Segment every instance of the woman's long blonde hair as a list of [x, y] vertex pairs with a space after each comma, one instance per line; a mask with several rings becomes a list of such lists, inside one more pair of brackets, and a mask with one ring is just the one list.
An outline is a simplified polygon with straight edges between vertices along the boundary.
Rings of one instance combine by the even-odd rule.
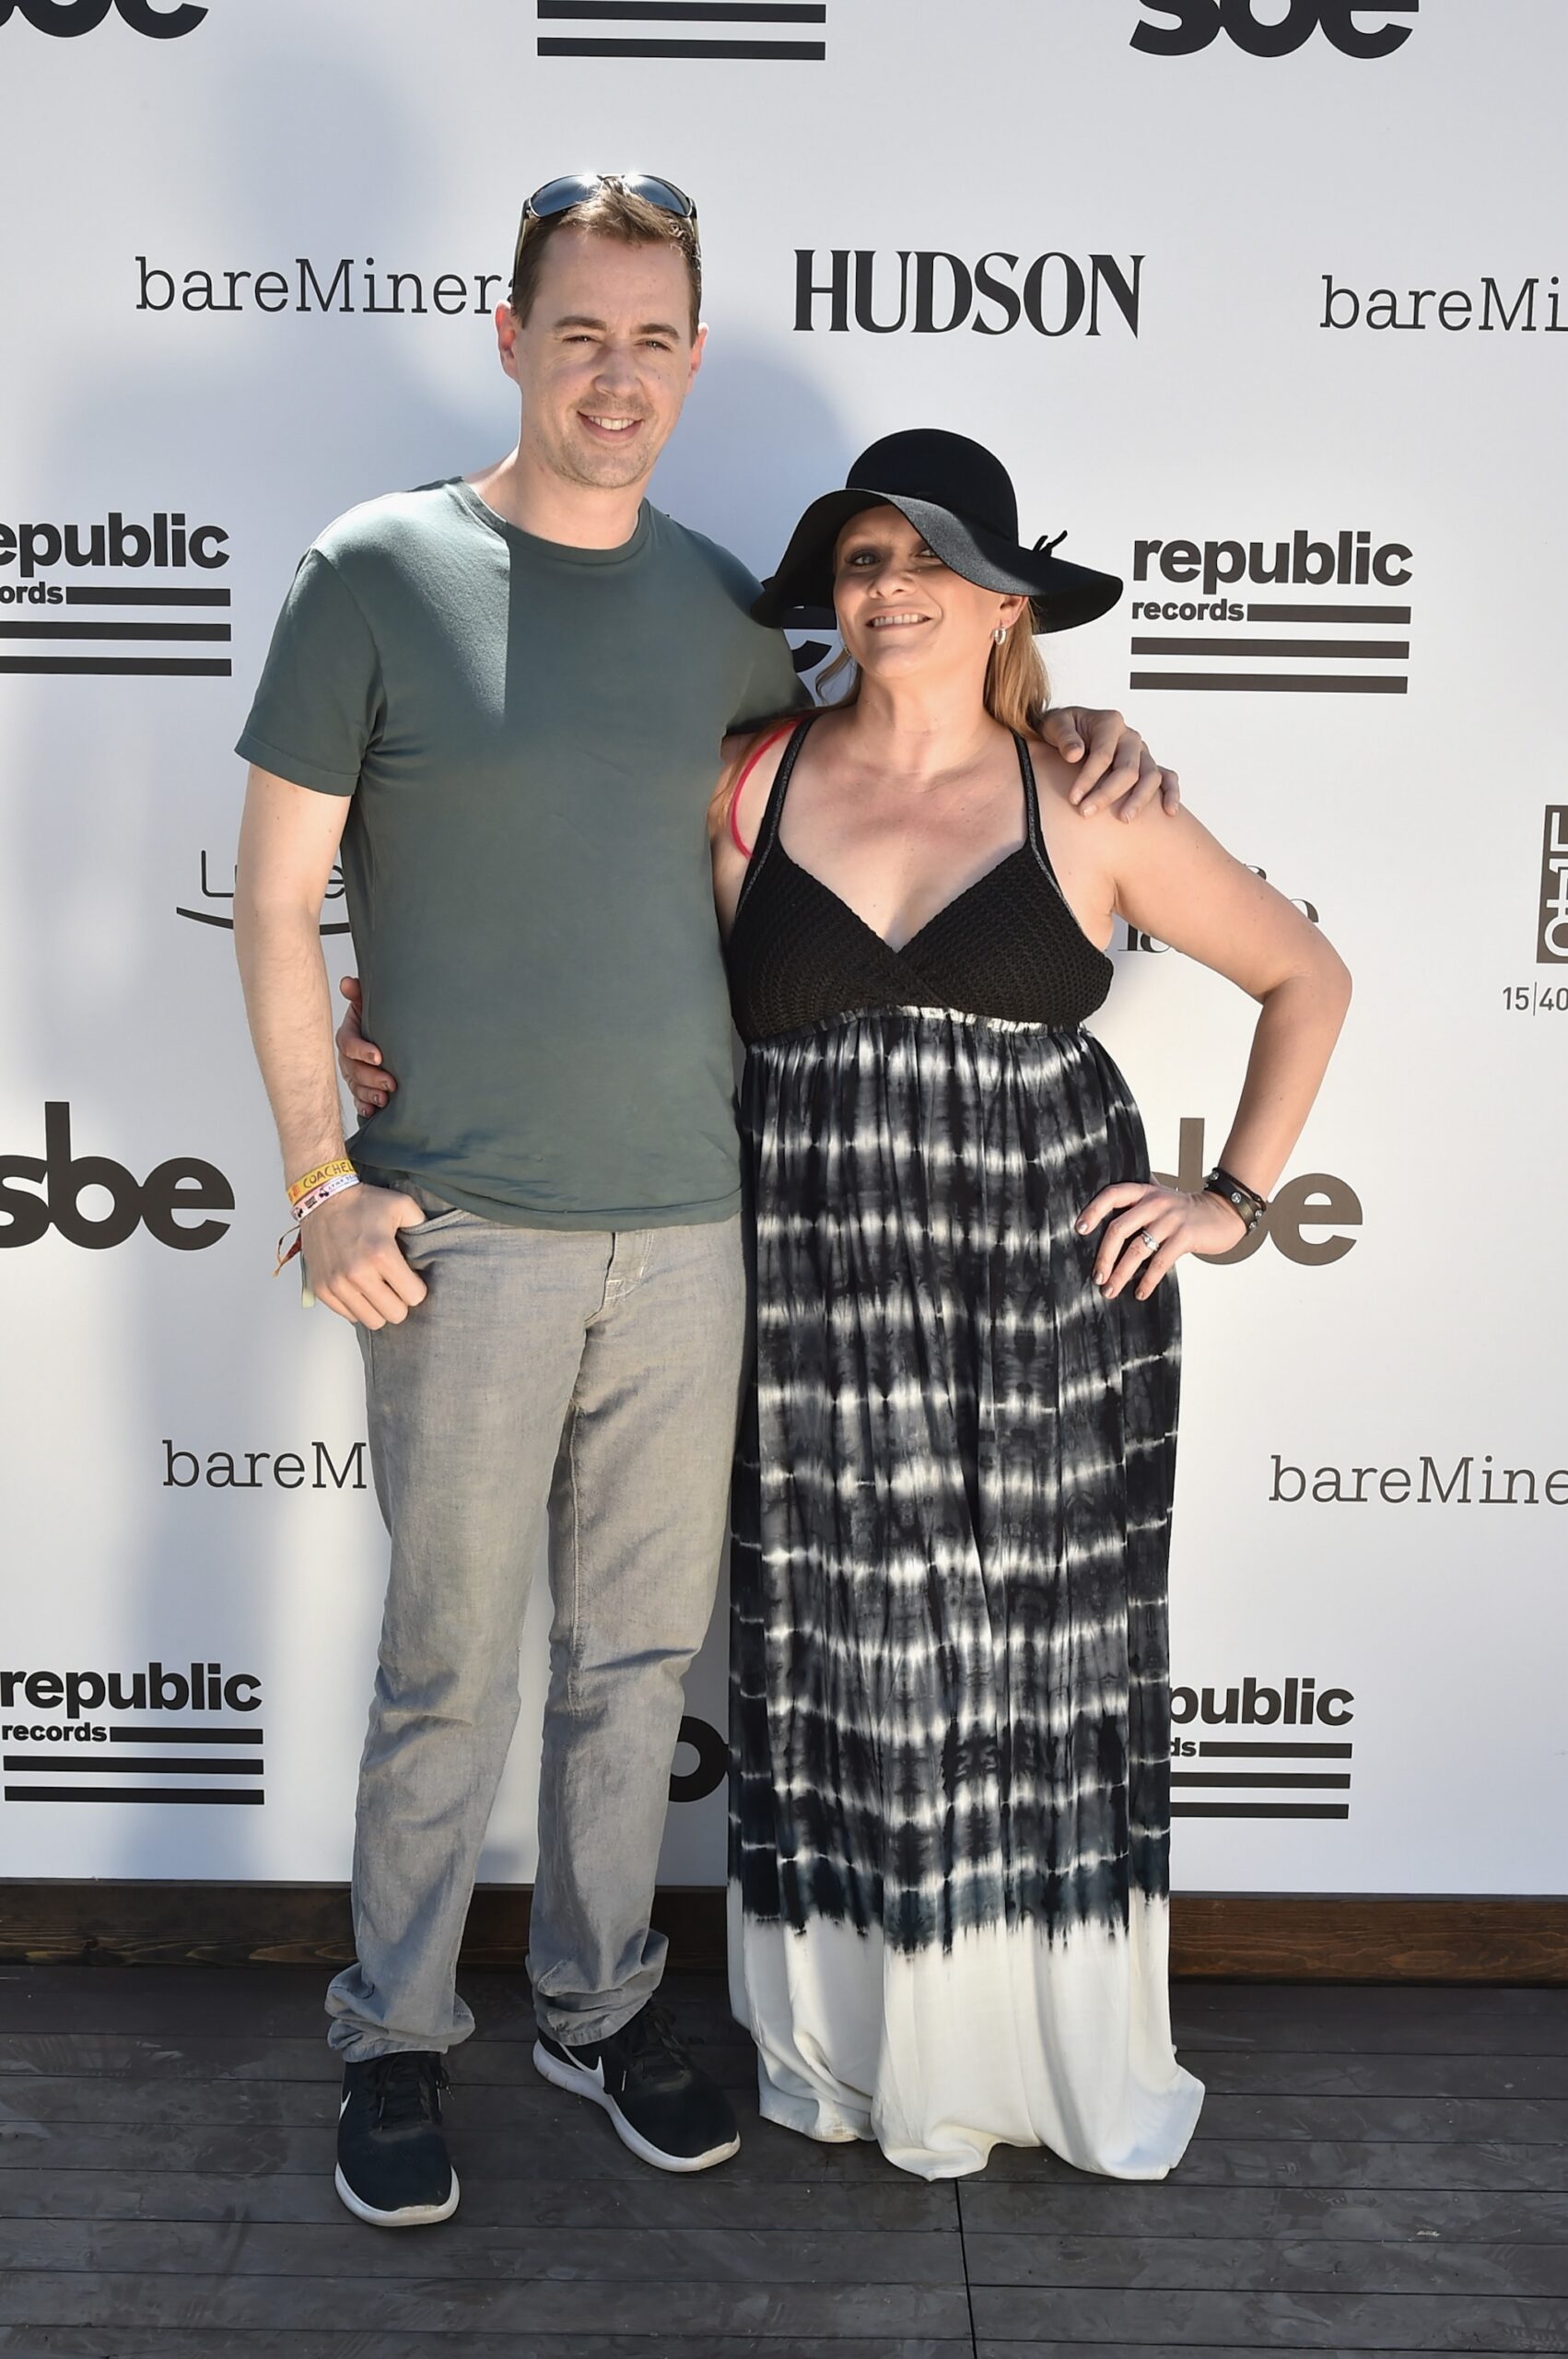
[[[1047, 669], [1029, 627], [1032, 616], [1026, 606], [1000, 646], [994, 646], [987, 667], [983, 698], [988, 713], [1003, 727], [1026, 734], [1037, 734], [1051, 698]], [[819, 701], [845, 707], [857, 701], [860, 684], [860, 667], [843, 648], [818, 675], [814, 689]], [[841, 694], [827, 699], [823, 692], [834, 682], [847, 675], [846, 685]]]

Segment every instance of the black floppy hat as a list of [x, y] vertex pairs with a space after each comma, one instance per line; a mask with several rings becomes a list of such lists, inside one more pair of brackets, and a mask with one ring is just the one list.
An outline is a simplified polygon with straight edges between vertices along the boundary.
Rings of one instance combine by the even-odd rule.
[[1036, 633], [1061, 631], [1090, 622], [1115, 606], [1125, 587], [1120, 578], [1059, 559], [1053, 553], [1063, 534], [1028, 549], [1020, 544], [1017, 498], [1011, 477], [1000, 460], [977, 441], [942, 429], [917, 429], [887, 436], [872, 446], [851, 466], [845, 489], [822, 495], [802, 514], [778, 568], [751, 609], [754, 618], [773, 626], [834, 628], [834, 556], [839, 534], [851, 517], [877, 505], [893, 505], [919, 531], [936, 556], [961, 577], [988, 589], [1030, 598]]

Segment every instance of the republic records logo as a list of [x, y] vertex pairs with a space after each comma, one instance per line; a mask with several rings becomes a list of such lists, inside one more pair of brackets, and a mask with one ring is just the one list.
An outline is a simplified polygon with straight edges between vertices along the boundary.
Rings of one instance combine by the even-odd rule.
[[1174, 1685], [1171, 1690], [1172, 1758], [1172, 1816], [1259, 1820], [1346, 1820], [1350, 1811], [1354, 1696], [1349, 1689], [1298, 1673], [1269, 1684], [1251, 1675], [1223, 1688]]
[[115, 511], [89, 524], [56, 522], [0, 522], [0, 674], [55, 677], [229, 678], [231, 589], [219, 578], [231, 562], [228, 530], [174, 509], [135, 518]]

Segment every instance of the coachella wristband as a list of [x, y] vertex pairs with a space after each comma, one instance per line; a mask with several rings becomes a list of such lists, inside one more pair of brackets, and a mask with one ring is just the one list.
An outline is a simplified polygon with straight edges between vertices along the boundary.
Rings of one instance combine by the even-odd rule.
[[358, 1175], [351, 1166], [340, 1169], [293, 1205], [294, 1231], [293, 1240], [286, 1245], [284, 1237], [278, 1240], [275, 1276], [300, 1252], [302, 1241], [298, 1232], [305, 1218], [323, 1203], [346, 1190], [362, 1184]]
[[296, 1206], [327, 1181], [344, 1175], [355, 1175], [355, 1166], [345, 1156], [332, 1159], [311, 1169], [287, 1187], [287, 1196], [291, 1206]]

